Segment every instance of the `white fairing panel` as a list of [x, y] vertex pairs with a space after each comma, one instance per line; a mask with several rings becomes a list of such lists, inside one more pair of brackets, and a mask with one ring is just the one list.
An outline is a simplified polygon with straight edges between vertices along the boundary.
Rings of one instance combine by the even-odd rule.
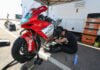
[[51, 24], [49, 26], [43, 29], [42, 30], [42, 31], [47, 37], [51, 37], [49, 36], [53, 35], [54, 30], [54, 26], [55, 25]]

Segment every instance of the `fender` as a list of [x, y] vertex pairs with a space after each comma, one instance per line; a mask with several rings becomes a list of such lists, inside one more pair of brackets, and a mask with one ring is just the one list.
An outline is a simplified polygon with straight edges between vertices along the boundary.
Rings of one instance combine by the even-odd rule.
[[[28, 52], [31, 52], [35, 50], [36, 49], [34, 43], [33, 38], [32, 40], [32, 36], [30, 32], [28, 32], [24, 33], [21, 37], [20, 35], [20, 38], [24, 38], [26, 40], [28, 49]], [[36, 36], [34, 32], [33, 34], [36, 39]]]

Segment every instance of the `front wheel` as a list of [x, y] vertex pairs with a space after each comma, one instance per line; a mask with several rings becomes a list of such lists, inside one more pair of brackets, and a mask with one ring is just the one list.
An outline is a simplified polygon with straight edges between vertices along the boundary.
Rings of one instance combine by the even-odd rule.
[[12, 48], [12, 57], [16, 60], [21, 63], [23, 63], [27, 61], [32, 59], [36, 54], [33, 52], [28, 52], [27, 44], [25, 39], [23, 38], [18, 38], [14, 43], [13, 47]]

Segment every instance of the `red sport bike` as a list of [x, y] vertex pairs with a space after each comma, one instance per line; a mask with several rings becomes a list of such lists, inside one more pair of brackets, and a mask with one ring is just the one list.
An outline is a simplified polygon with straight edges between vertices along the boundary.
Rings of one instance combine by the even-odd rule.
[[24, 21], [24, 23], [22, 23], [21, 27], [25, 29], [21, 31], [21, 33], [20, 37], [18, 37], [16, 41], [14, 43], [12, 49], [12, 57], [16, 60], [21, 63], [23, 63], [27, 61], [32, 59], [33, 58], [37, 55], [37, 59], [39, 59], [38, 52], [41, 46], [41, 45], [45, 45], [52, 42], [54, 39], [55, 37], [56, 39], [55, 35], [55, 33], [56, 35], [55, 30], [57, 31], [55, 28], [58, 26], [56, 25], [60, 23], [57, 23], [62, 21], [60, 20], [57, 21], [57, 22], [50, 19], [51, 18], [45, 17], [42, 15], [40, 15], [41, 13], [47, 10], [47, 7], [46, 6], [42, 6], [34, 10], [31, 10], [33, 11], [29, 14], [31, 15], [28, 15], [29, 13], [26, 15], [28, 20]]

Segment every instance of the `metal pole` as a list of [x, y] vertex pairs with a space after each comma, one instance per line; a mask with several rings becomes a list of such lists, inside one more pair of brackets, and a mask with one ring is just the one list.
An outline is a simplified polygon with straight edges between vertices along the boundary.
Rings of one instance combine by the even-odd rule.
[[46, 0], [48, 1], [47, 4], [48, 8], [47, 13], [47, 17], [49, 14], [49, 10], [50, 0]]

